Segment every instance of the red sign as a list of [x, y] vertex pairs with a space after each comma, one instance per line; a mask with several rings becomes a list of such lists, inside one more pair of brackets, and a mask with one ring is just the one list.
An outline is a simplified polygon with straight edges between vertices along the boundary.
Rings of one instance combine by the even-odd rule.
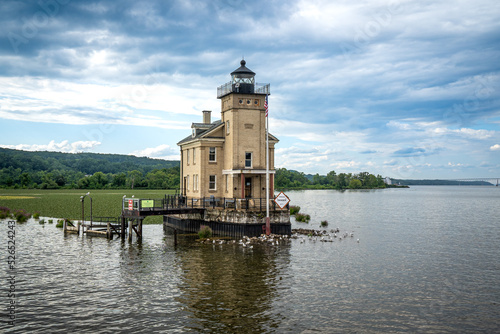
[[133, 210], [133, 201], [131, 198], [128, 202], [129, 205], [128, 210]]

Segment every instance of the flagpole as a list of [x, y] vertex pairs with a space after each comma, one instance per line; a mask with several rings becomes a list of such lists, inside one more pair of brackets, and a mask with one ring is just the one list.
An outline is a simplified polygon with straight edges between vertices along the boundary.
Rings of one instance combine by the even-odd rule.
[[269, 127], [268, 106], [268, 94], [266, 94], [266, 149], [266, 235], [270, 235], [271, 231], [270, 227], [269, 206], [270, 195], [269, 192], [269, 137]]

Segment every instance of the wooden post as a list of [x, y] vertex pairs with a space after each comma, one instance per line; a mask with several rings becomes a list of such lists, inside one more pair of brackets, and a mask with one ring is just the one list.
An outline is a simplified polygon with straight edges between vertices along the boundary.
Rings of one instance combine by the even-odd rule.
[[128, 225], [128, 241], [132, 241], [133, 227], [133, 220], [129, 220]]
[[142, 232], [143, 218], [141, 218], [140, 220], [139, 218], [138, 227], [138, 231], [137, 231], [138, 233], [137, 238], [138, 240], [142, 240]]
[[63, 224], [63, 232], [65, 233], [67, 230], [67, 221], [68, 220], [64, 219]]
[[112, 239], [111, 223], [109, 222], [107, 222], [107, 237], [108, 239]]
[[177, 246], [177, 231], [178, 230], [174, 229], [174, 246]]
[[120, 229], [121, 239], [124, 240], [125, 238], [125, 231], [126, 227], [124, 226], [126, 226], [125, 222], [125, 218], [122, 214], [121, 219], [121, 231]]

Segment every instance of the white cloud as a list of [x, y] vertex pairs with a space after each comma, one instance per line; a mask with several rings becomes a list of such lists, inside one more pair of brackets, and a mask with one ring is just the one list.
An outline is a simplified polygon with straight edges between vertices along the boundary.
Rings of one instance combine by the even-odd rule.
[[20, 150], [33, 151], [53, 151], [71, 153], [75, 153], [79, 152], [90, 151], [97, 146], [101, 145], [101, 142], [95, 141], [78, 141], [70, 143], [67, 139], [59, 143], [57, 143], [53, 140], [46, 144], [29, 144], [7, 145], [0, 145], [1, 147]]
[[157, 158], [168, 160], [179, 160], [180, 156], [179, 150], [172, 148], [170, 145], [164, 144], [158, 146], [135, 151], [129, 154], [140, 157], [144, 157]]
[[496, 144], [490, 147], [491, 152], [492, 151], [499, 151], [500, 149], [500, 144]]

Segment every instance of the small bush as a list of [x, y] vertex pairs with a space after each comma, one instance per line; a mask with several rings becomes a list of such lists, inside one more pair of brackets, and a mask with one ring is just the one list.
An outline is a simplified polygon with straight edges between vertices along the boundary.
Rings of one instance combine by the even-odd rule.
[[6, 207], [0, 207], [0, 219], [5, 219], [9, 217], [10, 215], [10, 209]]
[[25, 210], [17, 210], [13, 213], [14, 217], [18, 223], [23, 223], [27, 221], [31, 216], [31, 214], [26, 212]]
[[33, 214], [33, 218], [35, 219], [39, 219], [40, 217], [40, 212], [36, 212]]
[[44, 219], [40, 219], [42, 220], [39, 220], [39, 224], [44, 225], [46, 223]]
[[65, 220], [61, 219], [57, 221], [56, 228], [63, 228], [64, 221]]
[[199, 237], [199, 238], [203, 239], [204, 238], [210, 238], [212, 235], [212, 229], [210, 227], [203, 225], [199, 227], [201, 228], [200, 229], [198, 233]]
[[290, 215], [296, 215], [298, 212], [299, 214], [300, 208], [299, 206], [290, 206]]
[[323, 222], [322, 220], [320, 224], [321, 226], [322, 227], [327, 227], [328, 225], [328, 223], [325, 219]]
[[297, 222], [303, 222], [308, 223], [310, 220], [310, 215], [306, 214], [297, 213], [295, 216]]
[[48, 222], [49, 224], [53, 224], [53, 219], [49, 219]]

